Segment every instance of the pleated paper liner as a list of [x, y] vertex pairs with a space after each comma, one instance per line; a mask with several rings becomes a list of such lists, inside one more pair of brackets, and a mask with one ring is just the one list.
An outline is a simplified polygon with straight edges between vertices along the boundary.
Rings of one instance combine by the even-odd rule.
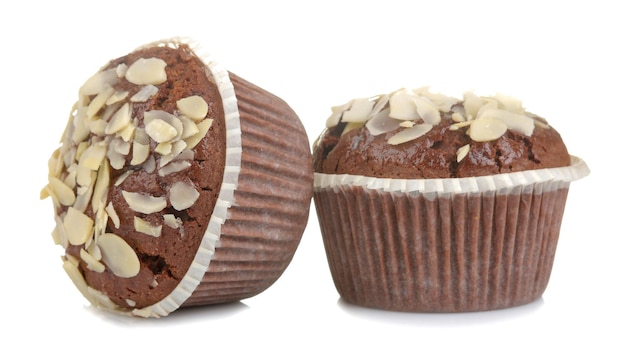
[[363, 306], [388, 310], [420, 312], [455, 312], [492, 310], [527, 304], [539, 298], [546, 289], [551, 272], [570, 183], [587, 175], [590, 171], [582, 160], [572, 156], [572, 165], [564, 168], [537, 170], [473, 178], [420, 180], [379, 179], [359, 176], [315, 174], [315, 202], [331, 274], [340, 296], [347, 302]]
[[175, 46], [182, 42], [187, 43], [206, 64], [220, 91], [225, 112], [226, 130], [226, 168], [217, 203], [195, 258], [187, 273], [171, 294], [158, 303], [132, 312], [141, 316], [164, 316], [180, 307], [229, 302], [251, 297], [265, 290], [278, 279], [292, 259], [307, 223], [313, 187], [312, 161], [308, 139], [302, 124], [291, 108], [281, 99], [227, 71], [210, 56], [202, 53], [199, 45], [182, 37], [147, 45]]

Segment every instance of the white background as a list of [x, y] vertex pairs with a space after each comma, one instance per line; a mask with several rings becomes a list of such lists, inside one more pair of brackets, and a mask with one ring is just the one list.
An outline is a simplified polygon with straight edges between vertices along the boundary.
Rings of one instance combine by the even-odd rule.
[[[37, 1], [3, 2], [0, 6], [0, 80], [2, 111], [2, 233], [0, 301], [0, 356], [15, 356], [38, 352], [96, 356], [241, 355], [295, 356], [328, 353], [396, 355], [573, 355], [626, 356], [625, 329], [624, 187], [623, 183], [626, 67], [624, 10], [607, 1], [569, 2], [529, 1], [509, 2], [464, 1], [358, 2], [178, 1], [105, 1], [91, 2]], [[546, 117], [561, 133], [572, 154], [582, 157], [591, 169], [591, 175], [572, 184], [553, 272], [547, 291], [540, 300], [523, 307], [482, 313], [444, 314], [391, 313], [350, 306], [340, 300], [330, 277], [314, 209], [295, 257], [283, 276], [269, 289], [255, 297], [227, 305], [180, 310], [166, 318], [149, 320], [114, 316], [90, 307], [61, 269], [60, 250], [49, 237], [53, 224], [51, 201], [39, 201], [39, 190], [47, 181], [47, 158], [55, 148], [81, 83], [109, 60], [127, 53], [143, 43], [175, 36], [189, 36], [200, 42], [231, 71], [285, 99], [300, 116], [312, 142], [321, 131], [331, 107], [351, 99], [407, 87], [431, 86], [433, 90], [459, 96], [468, 88], [485, 95], [500, 92], [521, 98], [527, 109]]]

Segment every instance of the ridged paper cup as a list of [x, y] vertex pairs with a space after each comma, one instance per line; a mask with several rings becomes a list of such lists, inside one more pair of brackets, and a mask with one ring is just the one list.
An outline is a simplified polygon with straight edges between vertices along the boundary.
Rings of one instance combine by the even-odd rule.
[[195, 52], [203, 59], [218, 85], [224, 106], [226, 125], [226, 167], [218, 201], [199, 249], [189, 271], [176, 289], [161, 303], [133, 313], [162, 316], [181, 306], [193, 306], [236, 301], [254, 296], [271, 286], [282, 274], [291, 261], [300, 241], [307, 222], [312, 194], [313, 171], [310, 149], [306, 132], [299, 118], [283, 100], [255, 85], [226, 70], [209, 55], [203, 55], [196, 44]]
[[336, 287], [342, 299], [353, 304], [386, 310], [418, 312], [456, 312], [492, 310], [527, 304], [539, 298], [546, 289], [551, 272], [570, 183], [590, 173], [583, 160], [573, 156], [570, 167], [535, 170], [481, 177], [442, 179], [385, 179], [348, 175], [315, 174], [314, 198], [330, 270]]

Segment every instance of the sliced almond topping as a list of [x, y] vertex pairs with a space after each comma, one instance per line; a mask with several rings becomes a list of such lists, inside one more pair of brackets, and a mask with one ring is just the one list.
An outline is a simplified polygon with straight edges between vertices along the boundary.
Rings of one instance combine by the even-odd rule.
[[127, 71], [128, 67], [129, 66], [124, 63], [120, 63], [115, 69], [116, 75], [120, 78], [124, 77]]
[[81, 248], [80, 251], [80, 255], [81, 259], [87, 263], [87, 269], [100, 273], [104, 272], [105, 268], [105, 266], [99, 261], [92, 256], [86, 250]]
[[162, 156], [170, 154], [172, 150], [172, 143], [170, 142], [162, 142], [164, 143], [160, 143], [155, 147], [154, 151]]
[[175, 138], [178, 133], [176, 129], [171, 125], [161, 119], [155, 119], [147, 123], [145, 127], [146, 132], [155, 142], [159, 143], [166, 142]]
[[473, 120], [468, 130], [468, 133], [471, 139], [478, 142], [485, 142], [495, 140], [499, 138], [506, 132], [507, 128], [506, 124], [501, 121], [497, 119], [487, 117], [481, 119]]
[[91, 118], [97, 114], [103, 107], [108, 100], [114, 92], [114, 90], [110, 85], [105, 85], [105, 87], [90, 103], [87, 109], [86, 114], [86, 118]]
[[191, 163], [188, 161], [176, 161], [170, 163], [163, 167], [158, 170], [159, 175], [163, 177], [173, 173], [179, 172], [188, 168], [191, 167]]
[[[185, 150], [187, 145], [186, 142], [181, 140], [176, 142], [172, 145], [169, 153], [163, 156], [159, 159], [159, 167], [163, 167], [168, 164], [172, 161], [178, 158], [179, 155]], [[188, 159], [192, 161], [193, 158]]]
[[108, 69], [110, 70], [102, 71], [98, 72], [88, 79], [79, 90], [79, 94], [83, 96], [87, 96], [96, 95], [102, 91], [107, 87], [112, 87], [118, 83], [118, 78], [115, 69]]
[[91, 146], [87, 147], [80, 157], [79, 166], [85, 167], [91, 170], [96, 171], [100, 166], [103, 161], [106, 154], [107, 148], [103, 145], [96, 144]]
[[183, 131], [181, 137], [181, 139], [186, 139], [198, 133], [200, 131], [199, 130], [195, 122], [191, 119], [187, 117], [184, 116], [179, 118], [181, 121], [183, 125]]
[[181, 211], [186, 209], [192, 206], [199, 197], [199, 194], [193, 185], [182, 182], [176, 182], [171, 186], [169, 193], [169, 198], [172, 205], [176, 210]]
[[463, 161], [461, 160], [466, 157], [469, 152], [470, 148], [470, 146], [471, 145], [467, 144], [458, 149], [457, 152], [457, 162]]
[[195, 95], [178, 100], [176, 103], [177, 107], [181, 112], [181, 113], [194, 120], [195, 121], [199, 121], [205, 118], [208, 112], [208, 104], [202, 97]]
[[129, 92], [127, 91], [115, 91], [109, 98], [106, 102], [106, 105], [110, 105], [116, 103], [117, 103], [123, 100], [128, 96]]
[[497, 94], [493, 97], [501, 104], [501, 108], [514, 113], [520, 114], [524, 114], [525, 111], [520, 100], [514, 97], [502, 94], [503, 93], [495, 93]]
[[398, 120], [389, 117], [390, 108], [389, 110], [388, 108], [381, 111], [367, 122], [366, 126], [370, 132], [374, 136], [393, 131], [399, 127], [401, 122]]
[[151, 84], [147, 84], [149, 85], [144, 86], [134, 95], [130, 98], [131, 103], [132, 102], [145, 102], [158, 92], [158, 88]]
[[126, 241], [117, 235], [112, 233], [106, 233], [98, 237], [97, 244], [100, 249], [102, 254], [102, 260], [114, 275], [124, 278], [128, 278], [138, 275], [140, 268], [140, 262], [135, 252]]
[[172, 214], [167, 214], [163, 215], [164, 224], [174, 229], [178, 229], [182, 224], [182, 220]]
[[417, 112], [420, 118], [424, 120], [425, 123], [435, 125], [440, 123], [441, 119], [439, 108], [431, 101], [425, 97], [420, 97], [418, 96], [413, 99], [416, 107]]
[[121, 139], [125, 141], [126, 142], [130, 142], [136, 129], [136, 125], [132, 122], [130, 122], [126, 127], [119, 132], [117, 133]]
[[153, 84], [154, 85], [162, 83], [168, 79], [165, 70], [166, 62], [158, 58], [140, 58], [129, 66], [125, 74], [125, 78], [130, 82], [134, 84], [141, 85]]
[[415, 120], [420, 118], [417, 109], [415, 102], [416, 95], [412, 92], [405, 89], [395, 92], [390, 98], [390, 111], [389, 116], [392, 118], [402, 120]]
[[120, 137], [116, 137], [109, 144], [112, 149], [116, 152], [123, 155], [127, 155], [130, 151], [130, 143], [125, 141]]
[[399, 132], [388, 139], [388, 143], [392, 145], [396, 145], [410, 141], [415, 139], [427, 133], [432, 129], [433, 125], [429, 124], [418, 124], [410, 128], [406, 129]]
[[148, 222], [138, 217], [134, 217], [134, 227], [136, 231], [154, 237], [160, 237], [161, 235], [162, 226], [160, 225], [154, 226], [152, 225]]
[[121, 108], [119, 108], [111, 118], [105, 130], [105, 134], [113, 134], [125, 128], [131, 121], [131, 107], [128, 103], [124, 103]]
[[109, 165], [105, 162], [98, 171], [94, 189], [93, 194], [91, 199], [92, 203], [92, 211], [96, 212], [99, 204], [106, 202], [106, 197], [108, 190], [110, 178], [110, 174]]
[[78, 192], [77, 198], [73, 206], [72, 207], [77, 210], [81, 212], [85, 212], [89, 204], [90, 200], [93, 190], [93, 186], [89, 186], [87, 187], [79, 187]]
[[112, 202], [109, 202], [105, 209], [109, 217], [113, 223], [115, 228], [119, 228], [120, 226], [120, 219], [118, 215], [113, 206]]
[[331, 108], [332, 112], [332, 114], [327, 118], [326, 123], [326, 128], [330, 128], [334, 127], [338, 125], [342, 117], [343, 113], [349, 109], [352, 105], [352, 100], [340, 106], [334, 106]]
[[454, 112], [451, 117], [453, 121], [458, 123], [467, 121], [466, 120], [466, 118], [462, 114], [458, 112]]
[[63, 225], [68, 238], [69, 243], [73, 245], [81, 245], [87, 242], [88, 239], [92, 237], [93, 232], [94, 222], [91, 218], [80, 211], [72, 207], [69, 207], [63, 221]]
[[97, 136], [104, 136], [105, 134], [105, 129], [108, 123], [105, 120], [101, 119], [97, 119], [90, 122], [89, 123], [89, 129], [91, 133]]
[[355, 123], [363, 123], [367, 121], [374, 106], [375, 102], [370, 100], [367, 98], [354, 99], [349, 110], [343, 112], [341, 119], [342, 122]]
[[343, 135], [355, 129], [357, 129], [364, 126], [364, 122], [348, 122], [344, 128], [341, 135]]
[[125, 155], [121, 154], [115, 150], [113, 146], [109, 146], [107, 153], [107, 157], [112, 168], [119, 170], [123, 168], [126, 162], [126, 160]]
[[147, 214], [158, 212], [164, 209], [167, 205], [166, 198], [164, 197], [156, 197], [140, 193], [122, 191], [123, 196], [130, 208], [137, 212]]
[[197, 124], [199, 132], [197, 134], [193, 135], [183, 140], [187, 143], [187, 148], [192, 149], [203, 139], [212, 125], [214, 119], [206, 119]]
[[507, 110], [501, 109], [488, 109], [483, 111], [482, 110], [478, 119], [488, 118], [500, 120], [505, 124], [508, 129], [519, 132], [523, 134], [528, 136], [532, 135], [534, 128], [535, 121], [531, 118], [527, 116], [520, 114], [514, 113]]
[[75, 201], [76, 197], [74, 191], [62, 181], [55, 177], [49, 177], [49, 185], [61, 204], [67, 206], [71, 206]]
[[132, 165], [139, 165], [143, 163], [147, 158], [150, 152], [150, 146], [146, 144], [142, 144], [134, 140], [133, 144], [133, 148], [132, 159], [130, 163]]
[[95, 183], [96, 176], [96, 172], [86, 167], [82, 166], [78, 166], [76, 172], [76, 181], [80, 186], [85, 187], [91, 186], [94, 181]]
[[465, 111], [467, 119], [475, 119], [481, 106], [483, 105], [482, 99], [479, 96], [472, 92], [465, 92], [463, 96], [464, 103], [463, 104]]

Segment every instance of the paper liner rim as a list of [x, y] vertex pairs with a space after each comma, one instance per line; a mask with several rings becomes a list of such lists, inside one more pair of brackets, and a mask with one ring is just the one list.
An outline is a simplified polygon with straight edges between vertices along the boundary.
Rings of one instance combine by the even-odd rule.
[[425, 194], [432, 193], [473, 193], [505, 190], [514, 187], [552, 182], [566, 184], [584, 177], [590, 173], [588, 166], [581, 158], [571, 155], [571, 165], [564, 167], [530, 170], [485, 176], [458, 178], [428, 179], [402, 179], [380, 178], [359, 175], [314, 173], [314, 191], [320, 191], [329, 188], [347, 186], [358, 186], [369, 189], [387, 192], [414, 193], [421, 193]]
[[228, 217], [228, 209], [234, 204], [234, 194], [237, 187], [241, 163], [242, 150], [240, 116], [233, 84], [230, 80], [228, 71], [211, 55], [203, 51], [199, 43], [187, 37], [174, 37], [169, 39], [161, 40], [146, 44], [136, 49], [160, 46], [178, 46], [182, 44], [187, 44], [196, 56], [207, 66], [218, 88], [223, 103], [226, 132], [226, 152], [224, 174], [219, 194], [207, 227], [195, 256], [187, 272], [171, 293], [155, 304], [139, 309], [131, 310], [132, 315], [147, 317], [159, 317], [166, 316], [177, 309], [189, 298], [200, 283], [208, 268], [221, 234], [221, 229]]

